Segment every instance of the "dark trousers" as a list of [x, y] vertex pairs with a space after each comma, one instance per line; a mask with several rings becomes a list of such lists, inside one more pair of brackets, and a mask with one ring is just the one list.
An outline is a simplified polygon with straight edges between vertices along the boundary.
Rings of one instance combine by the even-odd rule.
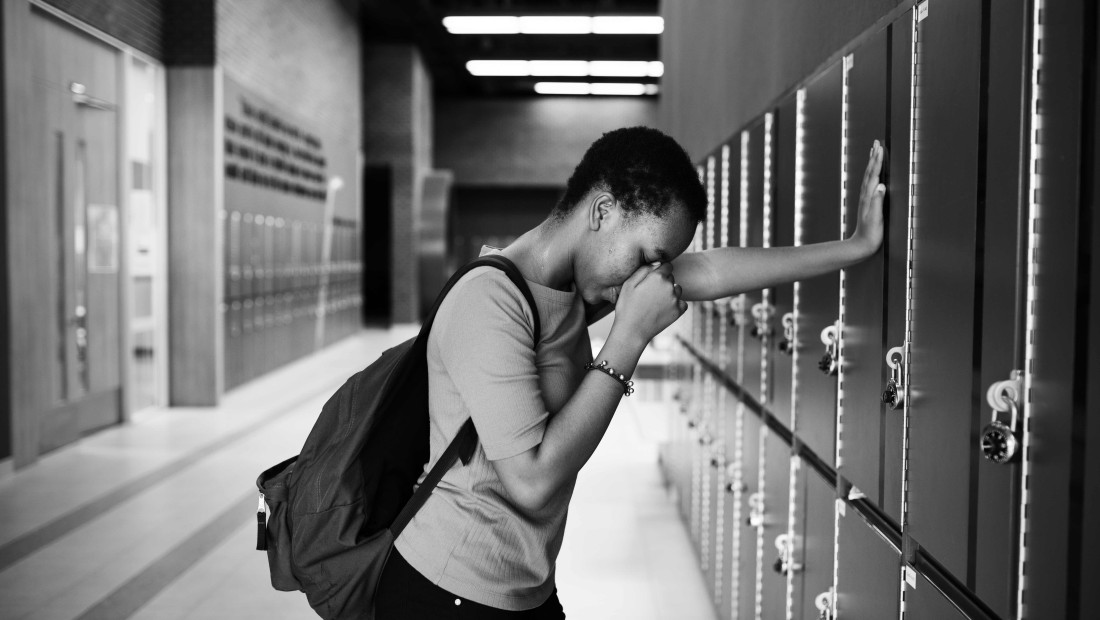
[[565, 615], [555, 590], [547, 601], [537, 608], [521, 611], [509, 611], [486, 606], [455, 595], [435, 585], [412, 567], [394, 548], [386, 563], [375, 599], [376, 620], [445, 620], [449, 619], [462, 620], [565, 620]]

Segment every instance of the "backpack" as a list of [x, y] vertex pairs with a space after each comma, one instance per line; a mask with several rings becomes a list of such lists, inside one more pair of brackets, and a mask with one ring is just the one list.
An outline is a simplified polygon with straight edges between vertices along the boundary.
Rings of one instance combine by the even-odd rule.
[[471, 419], [467, 420], [421, 485], [412, 492], [429, 456], [428, 377], [426, 354], [428, 336], [438, 308], [453, 285], [469, 270], [485, 265], [501, 269], [522, 292], [534, 316], [535, 344], [540, 332], [538, 312], [528, 286], [512, 262], [500, 255], [485, 255], [463, 266], [445, 285], [417, 336], [388, 350], [365, 369], [350, 377], [326, 402], [299, 455], [267, 469], [256, 479], [259, 492], [257, 550], [266, 550], [273, 588], [285, 591], [303, 590], [311, 606], [323, 619], [374, 618], [373, 600], [378, 582], [394, 542], [447, 470], [460, 458], [465, 466], [473, 454], [478, 439]]

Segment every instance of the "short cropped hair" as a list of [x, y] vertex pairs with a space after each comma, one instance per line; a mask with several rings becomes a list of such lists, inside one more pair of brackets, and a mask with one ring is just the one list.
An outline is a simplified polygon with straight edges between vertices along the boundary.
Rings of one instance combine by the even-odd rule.
[[551, 217], [564, 218], [593, 189], [608, 191], [618, 200], [627, 216], [642, 213], [663, 217], [668, 214], [675, 200], [679, 200], [686, 209], [686, 213], [695, 225], [705, 217], [707, 199], [696, 170], [684, 149], [672, 138], [656, 129], [640, 126], [618, 129], [605, 133], [590, 146], [568, 180], [565, 192], [551, 212]]

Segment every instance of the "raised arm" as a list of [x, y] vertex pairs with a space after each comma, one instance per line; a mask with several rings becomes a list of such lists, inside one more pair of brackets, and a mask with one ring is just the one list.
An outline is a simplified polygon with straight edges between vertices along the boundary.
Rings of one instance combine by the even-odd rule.
[[852, 236], [847, 239], [793, 247], [753, 248], [728, 247], [681, 254], [672, 263], [676, 280], [682, 287], [682, 298], [687, 301], [713, 300], [813, 277], [836, 271], [868, 258], [878, 250], [883, 238], [883, 205], [885, 186], [879, 182], [884, 153], [883, 148], [876, 139], [872, 149], [861, 187], [857, 223]]

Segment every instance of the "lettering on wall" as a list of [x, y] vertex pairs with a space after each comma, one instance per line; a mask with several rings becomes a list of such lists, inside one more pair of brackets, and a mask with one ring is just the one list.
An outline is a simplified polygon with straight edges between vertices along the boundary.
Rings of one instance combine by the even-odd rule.
[[228, 179], [323, 203], [326, 197], [325, 172], [327, 163], [320, 138], [265, 106], [240, 96], [237, 114], [227, 113], [225, 119], [225, 174]]

